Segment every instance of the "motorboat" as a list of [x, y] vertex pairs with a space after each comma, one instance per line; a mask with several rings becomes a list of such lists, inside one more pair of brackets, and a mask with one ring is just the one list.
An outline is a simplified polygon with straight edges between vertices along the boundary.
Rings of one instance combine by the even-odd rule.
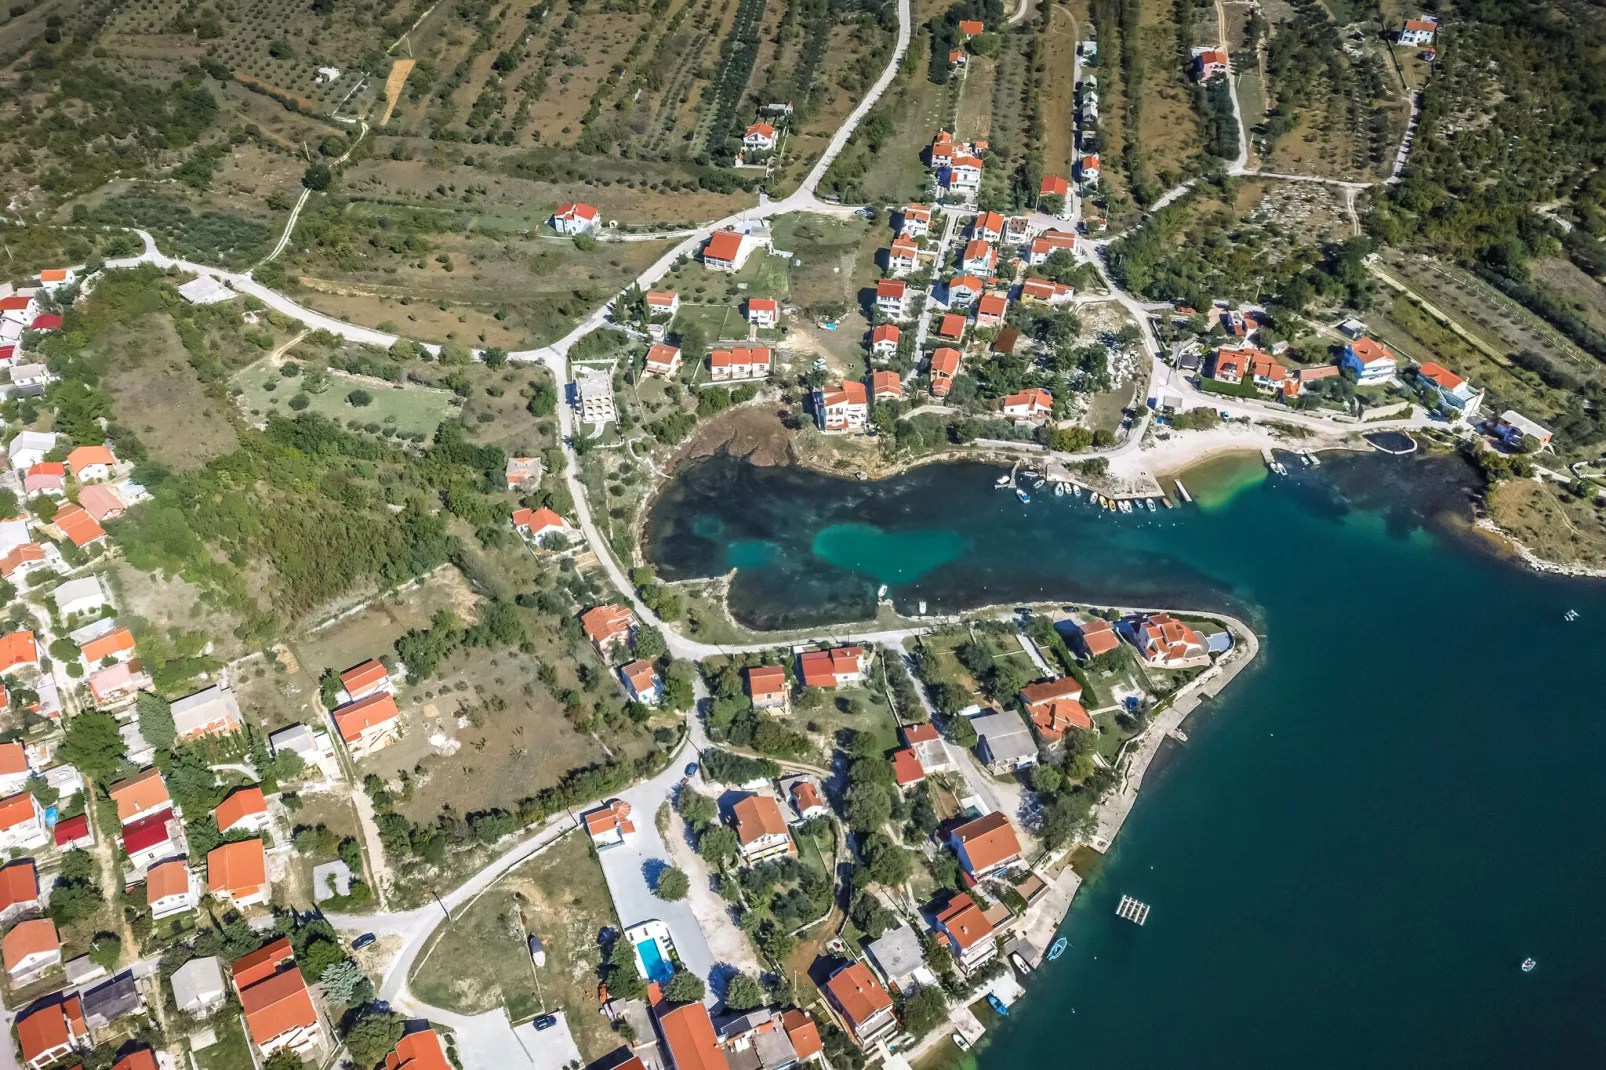
[[1014, 492], [1021, 502], [1029, 504], [1031, 500], [1030, 496], [1024, 488], [1017, 487]]

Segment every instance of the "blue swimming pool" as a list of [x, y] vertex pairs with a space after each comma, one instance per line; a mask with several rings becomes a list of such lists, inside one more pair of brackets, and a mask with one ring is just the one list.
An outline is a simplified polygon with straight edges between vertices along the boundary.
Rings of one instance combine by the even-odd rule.
[[649, 939], [636, 944], [636, 949], [645, 969], [648, 980], [662, 984], [668, 981], [675, 971], [673, 965], [662, 956], [657, 939]]

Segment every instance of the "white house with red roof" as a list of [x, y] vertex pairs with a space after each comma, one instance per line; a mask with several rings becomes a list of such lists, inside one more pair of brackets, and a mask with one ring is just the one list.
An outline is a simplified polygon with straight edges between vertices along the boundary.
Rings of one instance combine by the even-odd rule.
[[874, 355], [885, 358], [889, 358], [896, 355], [901, 339], [901, 329], [895, 325], [888, 324], [876, 327], [871, 333], [871, 350]]
[[779, 325], [780, 319], [778, 303], [775, 299], [765, 298], [749, 298], [746, 303], [746, 318], [753, 327], [760, 328], [773, 328]]
[[706, 269], [729, 272], [739, 271], [755, 246], [745, 235], [733, 230], [721, 230], [711, 235], [703, 247], [702, 258]]
[[1195, 73], [1199, 81], [1206, 82], [1218, 76], [1227, 76], [1230, 72], [1229, 59], [1226, 53], [1215, 49], [1200, 49], [1194, 55]]
[[1443, 366], [1431, 361], [1423, 364], [1416, 371], [1417, 383], [1436, 392], [1440, 408], [1463, 419], [1474, 419], [1484, 399], [1484, 391], [1478, 389]]
[[816, 419], [821, 429], [827, 432], [844, 432], [863, 429], [868, 419], [869, 407], [868, 393], [864, 383], [856, 380], [845, 380], [835, 387], [824, 387], [815, 391], [813, 396]]
[[772, 366], [772, 352], [766, 347], [735, 347], [730, 349], [714, 349], [709, 354], [710, 378], [716, 381], [731, 380], [759, 379], [768, 377]]
[[911, 748], [906, 747], [893, 752], [891, 758], [896, 785], [901, 789], [912, 787], [926, 779], [926, 772], [916, 752]]
[[1028, 279], [1021, 284], [1019, 298], [1023, 301], [1043, 302], [1053, 306], [1069, 303], [1075, 294], [1075, 287], [1043, 279]]
[[902, 380], [898, 373], [890, 370], [874, 370], [871, 375], [870, 380], [871, 396], [874, 401], [882, 401], [899, 400], [902, 396]]
[[343, 741], [354, 758], [364, 757], [397, 741], [400, 735], [400, 713], [393, 697], [388, 693], [380, 693], [336, 709], [330, 714]]
[[1062, 218], [1067, 217], [1070, 192], [1070, 183], [1064, 177], [1056, 176], [1045, 176], [1040, 184], [1039, 201], [1041, 207], [1041, 199], [1045, 197], [1057, 197], [1061, 199], [1057, 215]]
[[1121, 626], [1123, 632], [1136, 648], [1141, 658], [1151, 667], [1166, 668], [1187, 668], [1207, 666], [1210, 662], [1208, 648], [1202, 637], [1190, 626], [1166, 613], [1153, 613], [1125, 619]]
[[864, 648], [858, 646], [845, 646], [822, 651], [804, 651], [799, 656], [799, 673], [804, 686], [831, 689], [863, 682], [865, 674]]
[[902, 320], [907, 317], [908, 285], [902, 280], [883, 279], [878, 281], [875, 300], [877, 309], [889, 318]]
[[1006, 396], [1003, 401], [1002, 413], [1007, 418], [1022, 422], [1033, 422], [1047, 419], [1052, 413], [1053, 401], [1052, 396], [1047, 390], [1040, 388], [1029, 388], [1018, 393]]
[[1417, 18], [1405, 20], [1398, 36], [1398, 42], [1404, 46], [1414, 47], [1431, 44], [1436, 33], [1438, 20], [1433, 16], [1423, 15]]
[[973, 194], [979, 189], [984, 164], [978, 157], [965, 153], [956, 153], [948, 167], [943, 171], [943, 185], [949, 190], [956, 193]]
[[513, 512], [512, 522], [516, 530], [533, 542], [539, 544], [543, 537], [553, 532], [567, 533], [567, 527], [560, 516], [550, 508], [543, 507], [537, 510], [522, 508]]
[[900, 236], [914, 238], [925, 236], [929, 232], [932, 216], [931, 206], [916, 204], [905, 205], [900, 218]]
[[1386, 384], [1394, 379], [1397, 367], [1396, 358], [1386, 346], [1369, 338], [1362, 337], [1346, 345], [1339, 360], [1340, 367], [1355, 373], [1357, 385], [1361, 387]]
[[1003, 232], [1004, 222], [1002, 215], [996, 212], [989, 211], [980, 213], [973, 218], [971, 229], [972, 237], [991, 243], [995, 243], [1001, 240]]
[[587, 812], [583, 816], [588, 834], [599, 849], [626, 844], [634, 838], [635, 826], [630, 819], [631, 805], [623, 800], [615, 799], [598, 809]]
[[597, 208], [587, 204], [577, 202], [562, 205], [554, 212], [551, 222], [554, 229], [560, 234], [574, 234], [591, 233], [596, 229], [600, 221], [600, 214]]
[[1028, 264], [1034, 266], [1040, 265], [1056, 252], [1064, 251], [1074, 254], [1076, 246], [1076, 235], [1068, 231], [1050, 230], [1034, 238], [1028, 251]]
[[973, 275], [961, 274], [951, 279], [947, 284], [945, 289], [948, 307], [966, 308], [984, 292], [985, 284], [981, 279]]
[[23, 791], [0, 801], [0, 850], [29, 849], [43, 845], [50, 841], [50, 833], [45, 821], [45, 812], [31, 792]]
[[649, 315], [654, 316], [672, 316], [677, 313], [680, 307], [680, 300], [677, 293], [672, 291], [649, 291], [644, 295]]
[[894, 239], [888, 252], [887, 263], [888, 271], [895, 276], [906, 275], [918, 270], [918, 246], [912, 239], [900, 236]]
[[988, 240], [974, 239], [967, 243], [962, 256], [960, 266], [962, 271], [968, 274], [984, 277], [989, 277], [996, 271], [997, 255]]
[[777, 132], [775, 127], [767, 123], [760, 121], [749, 126], [746, 130], [743, 137], [743, 144], [744, 150], [753, 151], [771, 151], [775, 149], [777, 144]]
[[946, 905], [934, 914], [936, 930], [945, 938], [959, 968], [968, 976], [997, 957], [997, 941], [994, 935], [994, 927], [985, 914], [968, 894], [959, 893], [952, 896]]
[[681, 352], [679, 348], [662, 343], [656, 343], [649, 348], [645, 360], [644, 373], [666, 377], [671, 377], [679, 370], [681, 363]]
[[1077, 168], [1080, 185], [1084, 187], [1095, 185], [1098, 181], [1100, 173], [1099, 159], [1097, 155], [1085, 155], [1078, 161]]
[[949, 392], [960, 365], [961, 355], [957, 348], [943, 347], [935, 350], [930, 359], [930, 391], [933, 397], [939, 399], [946, 397]]

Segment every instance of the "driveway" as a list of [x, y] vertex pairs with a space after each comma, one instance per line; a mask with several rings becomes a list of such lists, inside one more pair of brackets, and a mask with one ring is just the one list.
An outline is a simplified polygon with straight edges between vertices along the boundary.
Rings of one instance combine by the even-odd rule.
[[690, 898], [677, 902], [667, 902], [655, 896], [648, 882], [648, 874], [671, 864], [671, 856], [656, 827], [654, 816], [659, 805], [668, 800], [663, 786], [651, 781], [618, 796], [631, 804], [636, 831], [630, 841], [597, 852], [620, 923], [625, 928], [653, 919], [664, 921], [683, 965], [709, 985], [705, 1002], [712, 1005], [715, 1001], [712, 979], [716, 962]]
[[544, 1030], [536, 1030], [533, 1022], [521, 1025], [513, 1031], [521, 1045], [531, 1057], [531, 1064], [538, 1070], [560, 1070], [571, 1065], [583, 1065], [584, 1061], [571, 1033], [566, 1017], [562, 1012], [556, 1012], [556, 1025]]

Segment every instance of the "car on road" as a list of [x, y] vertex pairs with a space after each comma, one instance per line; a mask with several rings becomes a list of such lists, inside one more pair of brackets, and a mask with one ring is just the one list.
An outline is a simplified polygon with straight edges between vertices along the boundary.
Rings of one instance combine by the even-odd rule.
[[695, 776], [698, 771], [698, 763], [693, 762], [687, 765], [684, 770], [684, 775], [687, 777]]
[[532, 1024], [537, 1031], [541, 1031], [551, 1028], [557, 1024], [556, 1015], [548, 1014], [535, 1019]]
[[351, 946], [353, 950], [359, 950], [373, 944], [376, 940], [376, 935], [370, 932], [361, 935], [353, 940]]

